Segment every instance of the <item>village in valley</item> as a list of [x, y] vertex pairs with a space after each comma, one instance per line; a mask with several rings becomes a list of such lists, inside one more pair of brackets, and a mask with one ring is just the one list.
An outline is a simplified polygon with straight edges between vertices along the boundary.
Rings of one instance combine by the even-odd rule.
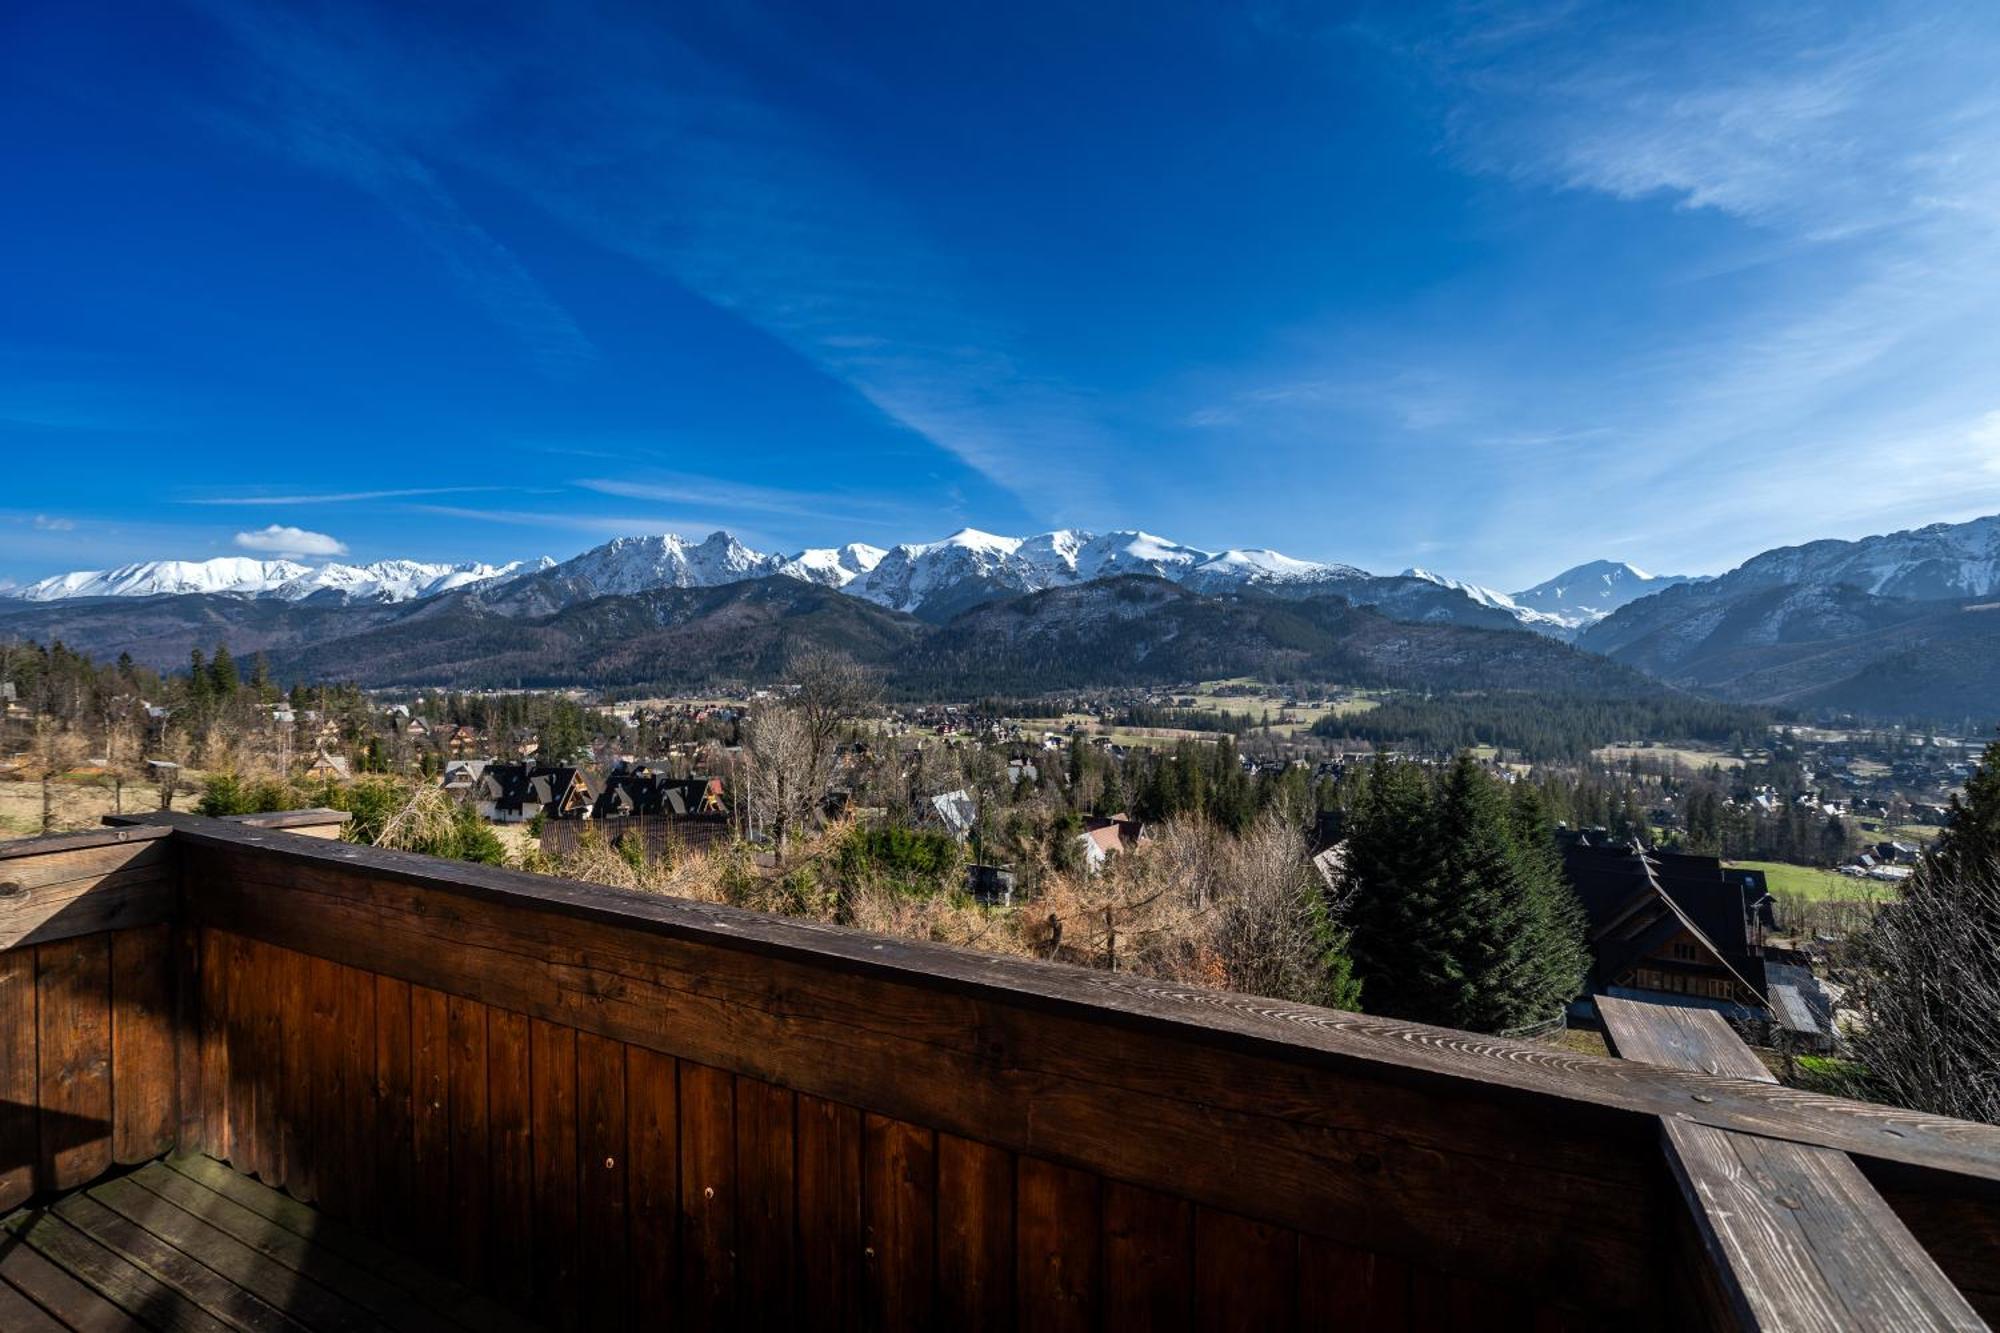
[[[1923, 728], [1766, 721], [1722, 739], [1606, 737], [1601, 744], [1508, 743], [1504, 718], [1490, 743], [1449, 747], [1373, 729], [1384, 708], [1420, 705], [1394, 690], [1270, 684], [1247, 678], [1003, 700], [891, 701], [851, 663], [808, 663], [804, 676], [731, 695], [628, 697], [584, 691], [366, 692], [350, 687], [275, 687], [259, 662], [243, 673], [222, 646], [180, 679], [14, 651], [14, 678], [1, 683], [0, 816], [14, 834], [87, 826], [101, 815], [170, 808], [225, 815], [317, 804], [347, 808], [376, 837], [424, 804], [460, 827], [456, 855], [849, 921], [976, 946], [1130, 969], [1221, 966], [1208, 909], [1160, 902], [1159, 882], [1186, 878], [1211, 826], [1247, 836], [1268, 820], [1325, 893], [1339, 900], [1348, 833], [1370, 773], [1384, 763], [1441, 773], [1460, 749], [1500, 788], [1530, 792], [1552, 824], [1564, 874], [1586, 916], [1587, 986], [1574, 1000], [1528, 1024], [1539, 1037], [1591, 1047], [1592, 994], [1695, 997], [1744, 1025], [1788, 1072], [1834, 1068], [1848, 1020], [1846, 942], [1910, 873], [1979, 759], [1980, 741]], [[94, 702], [51, 743], [63, 676], [82, 674], [69, 696]], [[806, 735], [760, 743], [758, 719], [811, 718]]]

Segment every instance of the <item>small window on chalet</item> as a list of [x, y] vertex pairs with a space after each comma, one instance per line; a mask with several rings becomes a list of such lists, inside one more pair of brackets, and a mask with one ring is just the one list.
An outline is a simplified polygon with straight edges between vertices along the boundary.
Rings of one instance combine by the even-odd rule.
[[1686, 942], [1676, 942], [1673, 946], [1673, 955], [1677, 960], [1690, 961], [1697, 960], [1698, 954], [1694, 944]]

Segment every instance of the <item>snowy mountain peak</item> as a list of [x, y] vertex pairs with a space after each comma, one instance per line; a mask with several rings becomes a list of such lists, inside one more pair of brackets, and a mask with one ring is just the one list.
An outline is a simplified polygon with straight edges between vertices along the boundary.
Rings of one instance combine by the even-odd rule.
[[203, 561], [154, 561], [137, 563], [110, 570], [74, 572], [28, 585], [10, 594], [33, 602], [97, 597], [139, 597], [196, 593], [300, 600], [322, 594], [353, 600], [399, 602], [515, 576], [526, 569], [521, 561], [501, 566], [478, 563], [452, 564], [391, 560], [362, 565], [331, 563], [315, 566], [292, 561], [229, 556]]
[[1598, 560], [1578, 565], [1548, 580], [1511, 595], [1512, 602], [1524, 610], [1546, 615], [1570, 630], [1579, 630], [1607, 617], [1622, 606], [1665, 589], [1700, 580], [1687, 575], [1653, 575], [1626, 561]]

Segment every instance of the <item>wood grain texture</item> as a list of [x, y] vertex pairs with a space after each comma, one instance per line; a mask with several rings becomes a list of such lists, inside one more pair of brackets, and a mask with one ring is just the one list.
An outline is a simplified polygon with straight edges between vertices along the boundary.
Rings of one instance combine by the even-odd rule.
[[680, 1307], [691, 1327], [734, 1327], [737, 1289], [735, 1264], [738, 1197], [735, 1156], [734, 1077], [725, 1071], [682, 1061], [679, 1068], [680, 1190]]
[[1721, 1014], [1711, 1010], [1647, 1004], [1602, 995], [1595, 1000], [1608, 1039], [1618, 1057], [1660, 1066], [1772, 1083], [1778, 1080], [1729, 1026]]
[[502, 1298], [531, 1303], [534, 1294], [533, 1239], [535, 1232], [533, 1129], [530, 1022], [525, 1016], [495, 1009], [487, 1017], [487, 1070], [490, 1168], [490, 1240], [485, 1285]]
[[579, 1319], [580, 1216], [577, 1132], [577, 1042], [575, 1030], [537, 1020], [530, 1022], [531, 1055], [535, 1305], [559, 1328], [577, 1328]]
[[1198, 1327], [1223, 1333], [1245, 1333], [1297, 1326], [1297, 1235], [1289, 1230], [1208, 1209], [1199, 1209], [1195, 1221], [1195, 1293]]
[[148, 1160], [170, 1149], [176, 1138], [175, 1092], [174, 979], [171, 926], [164, 924], [116, 932], [111, 936], [113, 1129], [112, 1154], [115, 1162], [129, 1165]]
[[486, 1005], [453, 995], [448, 1000], [450, 1167], [450, 1197], [453, 1222], [455, 1270], [462, 1281], [477, 1283], [483, 1275], [490, 1229], [488, 1206], [490, 1187]]
[[480, 866], [448, 864], [412, 854], [261, 836], [268, 845], [227, 824], [163, 815], [175, 827], [181, 855], [197, 866], [234, 861], [230, 875], [200, 875], [191, 906], [199, 913], [213, 906], [206, 890], [280, 879], [288, 887], [386, 906], [399, 895], [406, 911], [413, 891], [452, 900], [430, 904], [431, 923], [447, 936], [489, 914], [472, 909], [521, 910], [538, 922], [545, 963], [571, 957], [560, 922], [612, 925], [632, 934], [787, 960], [930, 989], [1113, 1019], [1133, 1030], [1174, 1030], [1193, 1041], [1343, 1067], [1357, 1062], [1401, 1081], [1513, 1090], [1604, 1109], [1659, 1114], [1685, 1108], [1691, 1090], [1707, 1091], [1714, 1099], [1692, 1113], [1699, 1122], [1756, 1132], [1780, 1127], [1782, 1136], [2000, 1180], [2000, 1128], [1733, 1080], [1690, 1081], [1693, 1075], [1495, 1038], [1156, 982], [1138, 976], [1074, 969], [844, 931], [839, 928]]
[[628, 1321], [629, 1271], [627, 1248], [627, 1117], [625, 1048], [622, 1042], [584, 1033], [577, 1038], [578, 1084], [578, 1146], [580, 1162], [580, 1229], [582, 1252], [581, 1272], [587, 1327], [616, 1331]]
[[379, 1207], [378, 1228], [385, 1239], [403, 1247], [414, 1243], [415, 1190], [411, 988], [406, 982], [379, 976], [373, 978], [376, 993], [374, 1117], [375, 1143], [373, 1158]]
[[[1089, 1013], [1018, 993], [1006, 1004], [915, 981], [900, 967], [887, 976], [859, 975], [851, 959], [807, 961], [598, 922], [288, 862], [284, 912], [270, 910], [276, 893], [257, 891], [255, 860], [241, 855], [199, 875], [205, 907], [255, 931], [544, 1018], [926, 1126], [1094, 1170], [1357, 1244], [1419, 1256], [1449, 1244], [1494, 1275], [1565, 1272], [1595, 1289], [1586, 1298], [1621, 1309], [1650, 1298], [1651, 1240], [1631, 1202], [1659, 1192], [1648, 1160], [1651, 1127], [1581, 1103], [1544, 1104], [1516, 1096], [1445, 1096], [1357, 1065], [1344, 1072], [1172, 1033], [1091, 991]], [[1209, 1151], [1215, 1139], [1259, 1143], [1259, 1153], [1230, 1158]]]
[[1710, 1260], [1721, 1278], [1737, 1327], [1748, 1329], [1972, 1329], [1986, 1326], [1844, 1154], [1669, 1119], [1663, 1126], [1670, 1160]]
[[736, 1154], [738, 1206], [736, 1221], [739, 1320], [746, 1327], [789, 1327], [794, 1321], [796, 1262], [795, 1096], [790, 1090], [740, 1076], [735, 1080]]
[[417, 1233], [417, 1252], [442, 1267], [453, 1254], [453, 1215], [451, 1209], [451, 1123], [450, 1090], [451, 1050], [448, 997], [429, 987], [411, 987], [412, 1170], [415, 1193], [412, 1210]]
[[942, 1326], [968, 1330], [1001, 1330], [1015, 1327], [1015, 1165], [1012, 1153], [951, 1134], [939, 1134], [937, 1149], [938, 1316]]
[[1027, 1327], [1081, 1331], [1096, 1326], [1102, 1286], [1100, 1178], [1092, 1174], [1035, 1158], [1021, 1157], [1017, 1162], [1015, 1202], [1017, 1271], [1016, 1296], [1021, 1320]]
[[0, 950], [170, 921], [176, 913], [170, 844], [155, 838], [64, 850], [50, 849], [0, 860]]
[[865, 1240], [863, 1219], [862, 1154], [862, 1113], [854, 1107], [802, 1094], [797, 1097], [797, 1207], [800, 1249], [798, 1310], [802, 1327], [848, 1333], [861, 1328]]
[[1140, 1333], [1144, 1330], [1173, 1330], [1194, 1328], [1193, 1284], [1194, 1262], [1193, 1209], [1186, 1199], [1108, 1180], [1103, 1191], [1105, 1295], [1103, 1324], [1108, 1333]]
[[[1693, 1220], [1707, 1268], [1696, 1285], [1727, 1305], [1707, 1312], [1721, 1326], [1750, 1329], [1979, 1328], [1985, 1324], [1844, 1152], [1737, 1132], [1670, 1115], [1661, 1120], [1666, 1156]], [[1717, 1013], [1599, 998], [1600, 1012], [1613, 1045], [1625, 1058], [1766, 1080], [1772, 1077]]]
[[632, 1309], [641, 1317], [672, 1327], [678, 1308], [679, 1213], [680, 1209], [677, 1063], [671, 1058], [636, 1046], [627, 1048], [628, 1163]]
[[889, 1333], [934, 1327], [936, 1156], [934, 1131], [894, 1119], [868, 1113], [863, 1124], [864, 1305], [868, 1327]]
[[33, 1195], [39, 1151], [37, 1113], [38, 1096], [38, 1032], [34, 949], [0, 951], [0, 1212], [9, 1212]]
[[112, 1164], [112, 1128], [110, 940], [97, 934], [36, 946], [39, 1186], [56, 1190], [73, 1188], [101, 1176]]

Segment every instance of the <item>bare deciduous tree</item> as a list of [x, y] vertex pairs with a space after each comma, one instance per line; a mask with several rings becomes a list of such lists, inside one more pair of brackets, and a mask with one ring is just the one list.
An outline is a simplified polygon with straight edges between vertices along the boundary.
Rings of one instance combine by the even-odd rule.
[[1860, 992], [1867, 1025], [1854, 1041], [1855, 1053], [1882, 1094], [1899, 1105], [2000, 1125], [2000, 864], [1928, 858], [1906, 882], [1900, 900], [1884, 906], [1859, 942], [1864, 981]]
[[[825, 790], [828, 774], [816, 751], [809, 722], [801, 709], [781, 704], [758, 709], [746, 729], [746, 750], [749, 759], [748, 784], [754, 811], [768, 826], [778, 858], [782, 861], [792, 832], [809, 817]], [[830, 762], [831, 750], [825, 752]]]

